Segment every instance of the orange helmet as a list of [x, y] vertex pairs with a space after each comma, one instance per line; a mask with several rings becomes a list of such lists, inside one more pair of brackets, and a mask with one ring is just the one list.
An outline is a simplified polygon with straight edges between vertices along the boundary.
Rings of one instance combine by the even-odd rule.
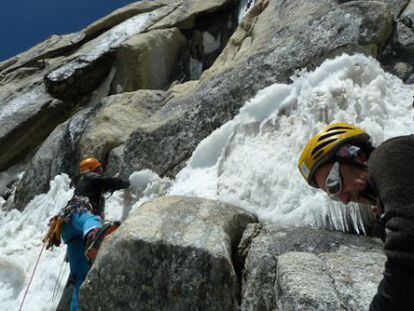
[[317, 169], [334, 157], [341, 147], [347, 144], [353, 144], [360, 145], [366, 143], [370, 143], [370, 136], [363, 130], [354, 126], [344, 123], [335, 123], [328, 126], [316, 135], [312, 137], [303, 151], [298, 163], [298, 167], [302, 175], [311, 187], [319, 188], [314, 179], [314, 176]]
[[86, 158], [81, 161], [80, 164], [80, 172], [83, 173], [90, 171], [94, 171], [98, 169], [100, 167], [102, 167], [102, 165], [96, 158], [90, 157], [91, 158]]

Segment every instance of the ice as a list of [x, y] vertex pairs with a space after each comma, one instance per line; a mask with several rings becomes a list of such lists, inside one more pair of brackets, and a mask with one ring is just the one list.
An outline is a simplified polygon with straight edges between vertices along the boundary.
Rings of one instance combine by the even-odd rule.
[[239, 25], [240, 23], [249, 10], [254, 6], [255, 2], [255, 0], [241, 0], [239, 6], [238, 21]]
[[[47, 230], [47, 221], [62, 208], [73, 195], [73, 191], [70, 187], [70, 178], [66, 175], [59, 175], [50, 183], [50, 192], [35, 197], [22, 212], [14, 210], [8, 212], [0, 211], [0, 298], [2, 310], [18, 310], [38, 256], [42, 248], [42, 239]], [[56, 308], [57, 301], [53, 302], [51, 300], [59, 271], [65, 254], [65, 246], [51, 251], [43, 251], [29, 291], [26, 298], [24, 310], [52, 310]], [[62, 289], [67, 278], [67, 273], [60, 279], [60, 288]]]
[[23, 109], [28, 109], [28, 107], [35, 105], [38, 98], [43, 92], [38, 88], [33, 89], [28, 91], [29, 92], [24, 93], [0, 106], [0, 123], [5, 122], [5, 120], [15, 114], [19, 111]]
[[146, 13], [134, 16], [114, 27], [97, 38], [89, 42], [83, 46], [80, 52], [81, 54], [84, 50], [85, 59], [91, 61], [96, 59], [97, 55], [110, 50], [111, 48], [116, 47], [134, 35], [143, 31], [150, 25], [149, 22], [151, 18], [154, 14], [154, 12]]
[[[326, 61], [313, 72], [302, 71], [292, 77], [293, 83], [289, 85], [275, 84], [259, 91], [257, 95], [245, 104], [236, 117], [219, 128], [197, 146], [186, 167], [176, 176], [176, 180], [167, 191], [169, 195], [179, 195], [209, 198], [234, 204], [258, 215], [261, 220], [284, 226], [312, 226], [364, 234], [365, 230], [359, 205], [354, 204], [344, 205], [333, 202], [323, 193], [309, 187], [298, 172], [297, 163], [300, 153], [310, 137], [323, 127], [333, 122], [342, 121], [362, 127], [371, 134], [374, 144], [378, 144], [388, 138], [399, 135], [412, 133], [412, 101], [413, 91], [411, 85], [406, 85], [396, 77], [384, 72], [376, 60], [360, 55], [344, 55]], [[145, 192], [153, 198], [154, 194], [148, 188]], [[148, 201], [143, 197], [141, 202]]]
[[[0, 197], [4, 195], [7, 192], [11, 191], [12, 189], [10, 188], [11, 184], [12, 184], [21, 179], [23, 175], [23, 167], [18, 164], [11, 167], [6, 171], [0, 172]], [[1, 202], [0, 204], [0, 209], [1, 207]]]
[[383, 71], [376, 60], [360, 55], [343, 55], [331, 60], [327, 60], [313, 72], [302, 71], [292, 78], [294, 83], [287, 85], [275, 84], [261, 91], [242, 108], [237, 116], [217, 130], [199, 144], [188, 164], [178, 175], [175, 182], [169, 191], [169, 195], [188, 195], [216, 199], [237, 205], [258, 215], [260, 219], [285, 226], [308, 226], [329, 227], [338, 230], [364, 232], [358, 206], [338, 207], [322, 192], [311, 189], [304, 181], [298, 172], [297, 163], [299, 155], [307, 141], [319, 130], [330, 123], [338, 121], [347, 122], [362, 127], [372, 135], [374, 143], [378, 144], [387, 138], [412, 132], [412, 104], [413, 89], [397, 78]]
[[145, 190], [149, 183], [157, 181], [159, 178], [159, 176], [151, 170], [145, 169], [134, 173], [130, 175], [129, 179], [131, 184], [131, 187], [135, 193], [140, 194]]
[[166, 195], [167, 191], [171, 186], [171, 181], [168, 177], [162, 178], [152, 171], [147, 169], [135, 172], [130, 175], [129, 180], [131, 184], [129, 189], [113, 192], [115, 193], [106, 199], [106, 209], [105, 213], [106, 220], [111, 221], [116, 220], [123, 221], [127, 218], [131, 211], [133, 211], [144, 203], [154, 198], [161, 196]]
[[[376, 60], [362, 55], [343, 55], [326, 61], [312, 72], [300, 71], [293, 76], [291, 85], [274, 84], [258, 92], [256, 96], [245, 103], [237, 116], [212, 133], [199, 144], [186, 166], [178, 174], [175, 181], [160, 177], [149, 169], [136, 172], [130, 176], [131, 187], [127, 190], [117, 191], [106, 199], [106, 220], [124, 220], [145, 202], [162, 195], [181, 195], [214, 199], [234, 204], [256, 214], [263, 221], [285, 226], [305, 226], [320, 227], [344, 231], [352, 230], [364, 234], [360, 207], [354, 203], [347, 206], [331, 201], [323, 192], [310, 188], [302, 178], [297, 168], [298, 157], [309, 138], [326, 125], [333, 122], [342, 121], [357, 125], [370, 133], [375, 144], [397, 135], [413, 133], [412, 108], [413, 90], [412, 85], [406, 85], [396, 77], [384, 72]], [[59, 175], [51, 182], [51, 190], [46, 194], [35, 197], [23, 211], [0, 211], [0, 299], [3, 310], [17, 310], [40, 250], [48, 219], [64, 206], [73, 194], [67, 175]], [[56, 303], [51, 301], [57, 277], [63, 261], [64, 247], [51, 252], [43, 253], [26, 302], [27, 310], [54, 310]], [[68, 273], [61, 278], [60, 283], [62, 287]]]
[[134, 16], [128, 19], [99, 36], [83, 45], [77, 53], [80, 57], [78, 59], [54, 71], [48, 75], [48, 78], [52, 80], [59, 80], [66, 79], [73, 75], [76, 70], [96, 60], [96, 59], [112, 49], [118, 46], [136, 34], [143, 32], [150, 24], [151, 18], [155, 18], [157, 11], [153, 12], [150, 12]]

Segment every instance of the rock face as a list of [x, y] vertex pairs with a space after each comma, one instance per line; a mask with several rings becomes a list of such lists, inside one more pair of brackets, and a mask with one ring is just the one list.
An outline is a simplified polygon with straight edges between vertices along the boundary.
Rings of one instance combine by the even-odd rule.
[[[0, 89], [0, 102], [5, 103], [0, 106], [0, 144], [4, 151], [0, 155], [0, 171], [6, 169], [11, 163], [15, 163], [21, 160], [49, 134], [60, 122], [64, 121], [64, 115], [75, 105], [72, 103], [65, 103], [51, 97], [45, 92], [44, 87], [40, 81], [24, 80], [14, 87], [6, 85]], [[20, 93], [16, 93], [16, 89], [20, 89]], [[31, 83], [29, 86], [24, 85]], [[51, 122], [50, 118], [54, 119]]]
[[33, 157], [23, 178], [17, 187], [14, 204], [15, 208], [22, 209], [36, 194], [48, 191], [49, 180], [58, 174], [70, 172], [75, 181], [78, 177], [78, 164], [81, 158], [93, 156], [104, 160], [110, 151], [125, 142], [129, 134], [139, 125], [143, 126], [154, 111], [159, 108], [167, 94], [162, 91], [149, 91], [142, 90], [135, 92], [110, 96], [103, 99], [99, 105], [81, 111], [69, 120], [54, 130]]
[[[36, 194], [47, 191], [50, 180], [60, 173], [66, 173], [77, 180], [79, 159], [92, 155], [105, 162], [109, 159], [108, 174], [126, 177], [136, 170], [150, 169], [162, 176], [175, 176], [202, 139], [236, 115], [242, 105], [260, 90], [276, 82], [288, 84], [291, 75], [298, 69], [315, 67], [327, 58], [343, 53], [364, 53], [378, 59], [386, 69], [408, 82], [414, 82], [414, 38], [413, 34], [414, 2], [405, 0], [359, 1], [335, 0], [256, 0], [239, 25], [236, 10], [240, 0], [159, 0], [136, 2], [112, 13], [77, 33], [52, 37], [28, 51], [0, 64], [0, 151], [0, 172], [29, 157], [24, 176], [18, 183], [12, 207], [22, 210]], [[374, 239], [304, 228], [286, 229], [260, 224], [254, 216], [233, 206], [203, 199], [175, 197], [164, 197], [148, 203], [134, 211], [118, 231], [106, 240], [81, 292], [82, 310], [189, 310], [366, 310], [380, 280], [384, 259], [379, 242]]]
[[177, 66], [180, 55], [184, 50], [186, 43], [186, 39], [177, 28], [162, 30], [156, 30], [143, 34], [135, 36], [120, 46], [117, 52], [117, 61], [115, 65], [117, 68], [116, 74], [112, 83], [113, 93], [129, 92], [141, 89], [163, 89], [172, 78], [173, 72]]
[[[5, 169], [39, 146], [57, 125], [69, 119], [81, 108], [89, 109], [99, 104], [107, 106], [105, 96], [121, 92], [153, 88], [153, 95], [146, 95], [154, 106], [143, 118], [137, 117], [137, 122], [129, 121], [122, 117], [107, 118], [91, 113], [85, 123], [88, 127], [77, 138], [75, 159], [91, 152], [104, 161], [109, 158], [108, 170], [126, 177], [134, 171], [147, 168], [161, 175], [175, 176], [200, 141], [236, 114], [241, 106], [259, 90], [275, 82], [288, 82], [291, 74], [299, 68], [316, 66], [326, 58], [342, 52], [362, 52], [384, 60], [391, 59], [382, 56], [394, 36], [394, 18], [404, 10], [407, 1], [323, 1], [293, 0], [289, 1], [257, 0], [235, 32], [236, 21], [234, 11], [238, 2], [226, 0], [187, 1], [141, 1], [116, 11], [78, 33], [60, 37], [55, 37], [19, 56], [1, 64], [0, 113], [6, 116], [13, 110], [18, 117], [0, 131], [0, 147], [8, 152], [0, 156], [0, 168]], [[47, 174], [36, 174], [35, 160], [26, 167], [27, 176], [40, 176], [36, 179], [25, 177], [17, 188], [30, 190], [17, 193], [19, 203], [15, 207], [22, 208], [54, 176]], [[400, 73], [408, 80], [411, 75], [411, 65], [405, 60], [396, 65], [390, 63], [389, 68]], [[103, 128], [110, 128], [119, 120], [125, 123], [110, 135], [101, 135]], [[134, 103], [119, 97], [119, 105], [142, 105], [139, 92]], [[61, 165], [54, 160], [43, 163], [54, 172], [60, 172]], [[39, 83], [27, 89], [21, 87], [30, 80]], [[76, 169], [65, 173], [76, 177]], [[408, 6], [405, 15], [410, 16]]]
[[[234, 1], [171, 1], [139, 2], [121, 9], [93, 24], [78, 34], [50, 38], [47, 42], [0, 65], [3, 69], [0, 73], [0, 115], [6, 120], [0, 131], [0, 148], [9, 151], [0, 155], [0, 170], [6, 168], [20, 159], [44, 141], [45, 146], [40, 147], [26, 168], [26, 174], [17, 187], [15, 208], [21, 209], [36, 195], [46, 190], [55, 173], [66, 173], [76, 180], [78, 171], [73, 162], [84, 156], [94, 155], [105, 162], [111, 150], [122, 150], [119, 146], [125, 142], [129, 134], [151, 122], [150, 116], [170, 99], [175, 96], [176, 90], [189, 90], [190, 88], [178, 86], [164, 92], [156, 89], [165, 88], [175, 79], [184, 81], [190, 77], [190, 59], [197, 58], [201, 62], [224, 47], [229, 36], [236, 26], [233, 18]], [[193, 48], [201, 28], [213, 32], [222, 39], [214, 51], [210, 48], [205, 56]], [[59, 124], [66, 121], [83, 107], [88, 119], [83, 122], [70, 121], [66, 133], [70, 136], [72, 148], [60, 148], [67, 142], [64, 135], [55, 135], [49, 140], [43, 141]], [[215, 23], [215, 14], [225, 22], [225, 29], [218, 28], [223, 22]], [[105, 99], [109, 94], [123, 92], [119, 97]], [[65, 153], [52, 158], [43, 151], [48, 149], [50, 154]], [[54, 158], [71, 160], [63, 164]], [[70, 135], [76, 122], [76, 135]], [[128, 90], [138, 91], [133, 95], [124, 92]], [[43, 172], [39, 172], [39, 162], [44, 167]], [[151, 87], [154, 91], [141, 91]], [[120, 167], [118, 160], [113, 167]], [[17, 117], [7, 118], [12, 113]]]
[[82, 157], [93, 155], [103, 160], [109, 153], [113, 149], [124, 143], [130, 134], [136, 129], [137, 125], [143, 126], [154, 112], [161, 107], [163, 101], [167, 95], [164, 91], [157, 91], [141, 90], [136, 92], [126, 93], [110, 96], [102, 100], [101, 108], [97, 110], [93, 118], [90, 118], [79, 141], [79, 151]]
[[[414, 81], [413, 61], [412, 52], [414, 48], [414, 34], [413, 30], [414, 14], [414, 2], [406, 0], [407, 1], [399, 1], [399, 3], [404, 5], [400, 7], [399, 14], [396, 15], [396, 21], [392, 36], [384, 50], [383, 54], [380, 59], [381, 62], [385, 68], [408, 83], [413, 83]], [[398, 1], [388, 1], [395, 5]]]
[[271, 225], [260, 224], [254, 216], [233, 206], [204, 199], [177, 197], [163, 197], [145, 204], [133, 212], [120, 229], [105, 240], [98, 257], [81, 289], [82, 310], [110, 309], [125, 310], [151, 309], [186, 310], [190, 308], [201, 310], [345, 310], [367, 310], [381, 277], [385, 258], [381, 250], [381, 243], [375, 239], [335, 232], [305, 228], [284, 229]]
[[254, 216], [233, 206], [203, 199], [176, 197], [164, 197], [145, 204], [135, 211], [120, 228], [120, 229], [106, 240], [93, 267], [81, 289], [81, 300], [82, 310], [112, 309], [121, 310], [186, 310], [192, 308], [203, 310], [238, 310], [239, 288], [238, 278], [232, 259], [246, 224], [258, 221]]
[[[36, 153], [32, 159], [21, 182], [17, 184], [16, 192], [13, 204], [13, 207], [20, 210], [24, 208], [29, 201], [33, 198], [36, 193], [46, 192], [49, 186], [46, 181], [52, 178], [58, 174], [70, 171], [74, 172], [78, 172], [78, 165], [80, 158], [77, 152], [78, 146], [77, 139], [82, 134], [87, 119], [90, 114], [93, 114], [93, 110], [85, 110], [77, 114], [70, 120], [58, 126], [48, 137]], [[71, 177], [75, 178], [77, 177], [74, 173]]]
[[283, 2], [262, 0], [257, 2], [249, 15], [237, 30], [220, 56], [210, 69], [205, 71], [193, 91], [177, 99], [171, 99], [150, 118], [154, 125], [147, 128], [141, 128], [131, 134], [124, 147], [122, 155], [124, 165], [121, 171], [124, 176], [143, 168], [149, 168], [161, 175], [174, 175], [201, 140], [213, 130], [234, 116], [243, 103], [259, 90], [275, 82], [286, 82], [295, 69], [317, 64], [329, 55], [346, 51], [361, 51], [376, 56], [391, 34], [393, 21], [392, 15], [385, 4], [378, 2], [352, 2], [339, 5], [329, 1], [293, 1]]
[[242, 291], [241, 310], [367, 310], [372, 298], [376, 292], [385, 260], [381, 250], [382, 245], [378, 240], [339, 233], [302, 228], [298, 229], [284, 229], [266, 224], [263, 228], [256, 224], [248, 226], [239, 248], [239, 254], [246, 254], [242, 283]]
[[336, 295], [335, 290], [328, 275], [324, 273], [325, 267], [323, 261], [313, 254], [297, 252], [289, 252], [278, 257], [277, 280], [277, 292], [279, 295], [276, 306], [281, 310], [294, 310], [298, 309], [315, 310], [340, 310], [340, 302]]

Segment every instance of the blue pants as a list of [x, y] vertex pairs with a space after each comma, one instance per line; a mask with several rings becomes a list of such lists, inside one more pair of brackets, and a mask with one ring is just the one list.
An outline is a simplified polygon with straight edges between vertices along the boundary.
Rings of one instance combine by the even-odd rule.
[[67, 245], [67, 251], [70, 269], [70, 277], [74, 279], [75, 283], [70, 307], [70, 311], [78, 311], [78, 301], [79, 289], [85, 278], [90, 268], [90, 264], [85, 255], [85, 246], [84, 239], [91, 230], [102, 227], [102, 221], [100, 217], [95, 215], [88, 211], [78, 212], [75, 211], [70, 218], [70, 223], [64, 223], [62, 230], [62, 239]]

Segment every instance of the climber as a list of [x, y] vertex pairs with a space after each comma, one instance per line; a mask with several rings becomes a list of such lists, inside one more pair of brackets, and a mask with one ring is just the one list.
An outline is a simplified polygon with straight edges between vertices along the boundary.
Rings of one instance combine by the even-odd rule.
[[69, 202], [66, 207], [61, 210], [55, 220], [63, 226], [60, 231], [62, 240], [67, 244], [67, 256], [69, 261], [70, 271], [70, 275], [63, 294], [58, 306], [56, 310], [68, 310], [73, 311], [78, 310], [78, 299], [79, 289], [85, 278], [89, 270], [94, 259], [96, 258], [99, 247], [105, 236], [114, 231], [119, 225], [119, 223], [103, 223], [104, 203], [103, 193], [130, 187], [129, 181], [125, 181], [117, 178], [107, 178], [102, 176], [103, 170], [102, 164], [95, 158], [86, 158], [80, 162], [80, 167], [81, 177], [79, 181], [75, 186], [74, 196]]
[[352, 202], [368, 204], [374, 207], [372, 211], [377, 211], [383, 227], [384, 248], [387, 259], [384, 273], [377, 292], [370, 305], [370, 311], [387, 310], [412, 310], [412, 294], [414, 290], [414, 141], [414, 135], [395, 137], [384, 142], [376, 148], [372, 146], [370, 136], [363, 130], [345, 123], [334, 123], [325, 128], [311, 139], [304, 149], [299, 160], [298, 165], [300, 172], [310, 186], [321, 189], [328, 194], [331, 199], [345, 203]]

